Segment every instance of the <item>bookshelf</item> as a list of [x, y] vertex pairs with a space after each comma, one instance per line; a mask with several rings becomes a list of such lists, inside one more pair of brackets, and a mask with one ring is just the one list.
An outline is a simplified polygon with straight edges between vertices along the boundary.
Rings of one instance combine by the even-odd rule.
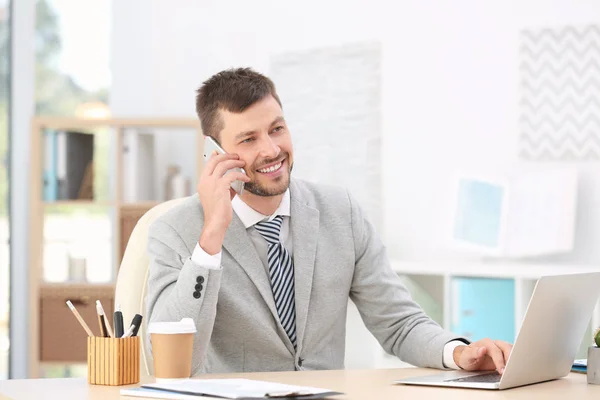
[[[95, 300], [100, 298], [107, 313], [113, 312], [114, 290], [118, 269], [130, 234], [138, 220], [147, 210], [166, 199], [158, 188], [163, 185], [166, 171], [160, 163], [165, 162], [164, 147], [154, 146], [151, 158], [147, 157], [143, 161], [152, 163], [149, 168], [138, 168], [135, 172], [145, 174], [145, 180], [153, 179], [156, 187], [154, 198], [124, 199], [124, 187], [132, 176], [130, 172], [131, 158], [125, 155], [128, 151], [125, 136], [144, 134], [170, 141], [170, 135], [185, 135], [195, 143], [194, 147], [184, 146], [176, 149], [175, 154], [189, 156], [192, 152], [192, 166], [188, 165], [188, 193], [193, 193], [202, 168], [202, 134], [199, 121], [195, 119], [177, 118], [125, 118], [91, 119], [44, 117], [34, 117], [31, 122], [30, 219], [30, 299], [30, 378], [40, 377], [43, 366], [53, 365], [85, 363], [85, 336], [64, 304], [67, 299], [72, 299], [92, 330], [98, 330], [95, 314]], [[81, 157], [82, 151], [69, 152], [49, 148], [47, 132], [85, 133], [94, 136], [93, 157], [87, 162], [86, 173], [81, 174], [81, 167], [73, 166], [67, 168], [78, 168], [81, 180], [78, 198], [51, 195], [48, 181], [60, 183], [61, 167], [49, 174], [50, 164], [63, 162], [55, 155], [69, 155], [73, 158]], [[88, 239], [91, 243], [79, 245], [79, 259], [64, 249], [74, 248], [72, 236], [83, 243]], [[97, 155], [104, 157], [105, 171], [97, 171]], [[48, 232], [52, 226], [59, 226], [65, 237]], [[105, 143], [103, 154], [96, 153], [96, 145], [100, 139]], [[96, 193], [99, 181], [103, 186], [104, 193]], [[52, 270], [55, 277], [48, 280], [47, 269]], [[95, 280], [87, 279], [93, 273], [102, 277]], [[176, 164], [182, 161], [178, 158], [165, 161]], [[56, 272], [58, 264], [69, 266]], [[78, 279], [73, 279], [73, 271], [79, 271]], [[99, 250], [104, 243], [108, 251]], [[73, 336], [64, 334], [68, 331], [73, 331]], [[96, 242], [99, 236], [104, 242]], [[91, 264], [89, 257], [95, 258]]]
[[[422, 302], [421, 306], [442, 326], [460, 335], [467, 335], [463, 328], [469, 324], [461, 323], [461, 318], [477, 318], [483, 328], [489, 327], [489, 337], [501, 338], [506, 329], [494, 319], [504, 319], [504, 324], [513, 326], [509, 341], [513, 342], [520, 327], [538, 279], [543, 276], [591, 272], [598, 271], [598, 265], [586, 265], [508, 261], [499, 260], [454, 262], [450, 261], [424, 261], [392, 260], [392, 267], [397, 274], [410, 280], [413, 285], [408, 287], [417, 302]], [[600, 325], [600, 303], [597, 303], [591, 318], [590, 325], [582, 341], [577, 357], [586, 358], [587, 348], [591, 342], [594, 329]], [[476, 282], [487, 281], [485, 288], [490, 288], [486, 293], [476, 293], [467, 300], [469, 304], [457, 305], [466, 301], [459, 291], [465, 287], [460, 284], [466, 280], [472, 280]], [[512, 285], [511, 291], [495, 290], [494, 284], [502, 282]], [[490, 297], [494, 299], [490, 308], [486, 302]], [[482, 318], [474, 316], [479, 312], [486, 315]], [[493, 298], [497, 294], [504, 295], [504, 298]], [[481, 307], [489, 307], [480, 311]]]
[[[413, 260], [391, 259], [391, 265], [413, 298], [431, 318], [443, 327], [459, 335], [469, 336], [470, 332], [476, 340], [483, 333], [485, 337], [497, 339], [508, 331], [513, 330], [509, 341], [513, 342], [520, 327], [537, 281], [541, 276], [599, 271], [599, 267], [595, 265], [583, 265], [485, 259], [481, 260], [473, 259], [463, 261], [437, 260]], [[386, 353], [362, 323], [362, 318], [353, 304], [349, 304], [347, 328], [346, 365], [347, 369], [382, 368], [402, 368], [411, 366], [395, 357]], [[587, 348], [591, 343], [595, 327], [600, 326], [600, 303], [597, 303], [587, 330], [578, 351], [577, 358], [587, 358]], [[461, 304], [465, 297], [459, 292], [466, 287], [460, 283], [471, 279], [475, 281], [486, 280], [484, 288], [491, 288], [489, 292], [474, 291], [467, 304]], [[496, 283], [501, 283], [500, 288], [504, 285], [512, 284], [513, 291], [496, 291], [503, 295], [500, 299], [492, 291]], [[461, 319], [465, 318], [478, 321], [476, 327], [470, 326]]]

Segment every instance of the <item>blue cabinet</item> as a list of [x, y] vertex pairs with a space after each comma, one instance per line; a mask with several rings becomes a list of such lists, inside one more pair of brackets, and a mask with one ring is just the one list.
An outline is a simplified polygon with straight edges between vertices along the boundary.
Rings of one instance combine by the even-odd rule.
[[502, 340], [512, 343], [515, 338], [515, 285], [513, 279], [497, 279], [453, 277], [451, 288], [451, 330], [455, 333], [474, 341], [487, 337], [494, 339]]

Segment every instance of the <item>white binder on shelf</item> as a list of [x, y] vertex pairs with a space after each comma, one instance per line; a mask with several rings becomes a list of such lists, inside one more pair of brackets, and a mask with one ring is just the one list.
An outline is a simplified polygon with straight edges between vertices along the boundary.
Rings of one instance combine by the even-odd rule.
[[131, 203], [141, 201], [150, 201], [157, 200], [156, 185], [157, 174], [155, 172], [155, 156], [154, 133], [144, 133], [131, 130], [124, 133], [123, 142], [123, 186], [122, 191], [124, 203]]

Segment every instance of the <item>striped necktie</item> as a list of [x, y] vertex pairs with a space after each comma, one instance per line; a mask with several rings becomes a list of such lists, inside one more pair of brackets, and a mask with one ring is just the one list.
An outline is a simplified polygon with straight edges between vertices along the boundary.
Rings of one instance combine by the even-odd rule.
[[264, 237], [268, 245], [267, 260], [272, 289], [276, 307], [280, 320], [281, 324], [291, 341], [295, 350], [297, 344], [296, 333], [294, 270], [293, 262], [288, 252], [279, 239], [279, 235], [283, 220], [283, 216], [277, 216], [271, 221], [264, 221], [260, 222], [255, 225], [256, 230]]

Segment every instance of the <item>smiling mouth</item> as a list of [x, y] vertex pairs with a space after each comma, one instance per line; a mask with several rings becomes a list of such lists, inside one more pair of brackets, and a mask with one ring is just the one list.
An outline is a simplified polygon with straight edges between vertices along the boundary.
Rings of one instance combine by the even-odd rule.
[[267, 168], [259, 169], [257, 169], [258, 172], [263, 173], [272, 173], [278, 171], [282, 166], [284, 160], [282, 160], [282, 161]]

